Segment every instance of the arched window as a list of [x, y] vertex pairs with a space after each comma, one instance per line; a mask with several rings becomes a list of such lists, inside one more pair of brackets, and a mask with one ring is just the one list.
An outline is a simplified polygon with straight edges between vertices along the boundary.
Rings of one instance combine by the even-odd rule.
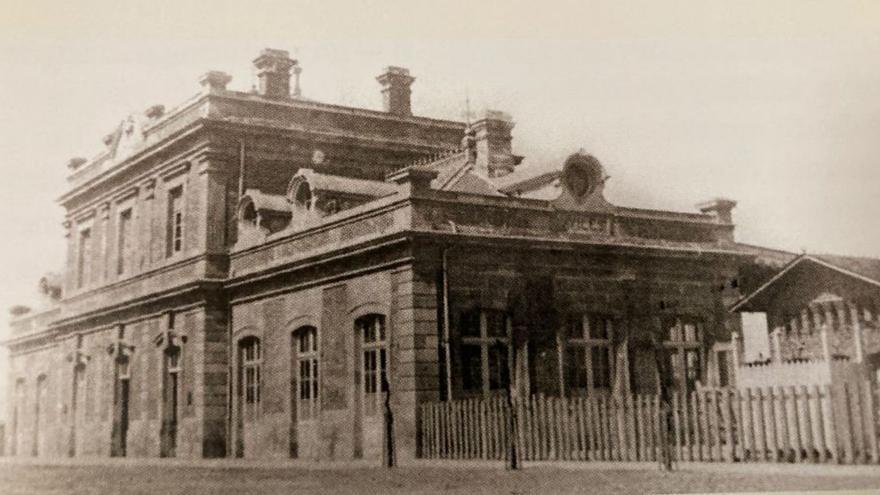
[[566, 390], [570, 396], [582, 393], [588, 393], [594, 390], [609, 390], [611, 385], [611, 345], [614, 328], [613, 319], [602, 315], [576, 313], [569, 315], [565, 327], [565, 351], [562, 355], [563, 359], [564, 379]]
[[358, 318], [355, 322], [355, 330], [361, 340], [362, 356], [362, 374], [364, 397], [364, 414], [369, 415], [376, 415], [382, 408], [383, 392], [387, 391], [388, 384], [387, 377], [386, 334], [385, 316], [377, 314], [370, 314]]
[[294, 331], [294, 339], [296, 350], [298, 377], [298, 389], [297, 420], [307, 420], [317, 417], [319, 408], [318, 397], [319, 384], [318, 377], [318, 362], [317, 329], [312, 326], [304, 326]]
[[244, 418], [250, 420], [257, 417], [261, 397], [260, 384], [260, 371], [262, 358], [260, 340], [255, 337], [246, 337], [240, 341], [240, 365], [242, 393], [244, 397], [243, 406], [243, 414]]
[[458, 331], [460, 339], [460, 368], [462, 372], [462, 389], [466, 392], [488, 395], [491, 391], [508, 389], [509, 381], [508, 346], [509, 340], [509, 317], [504, 311], [487, 309], [483, 310], [473, 309], [461, 313], [459, 317]]

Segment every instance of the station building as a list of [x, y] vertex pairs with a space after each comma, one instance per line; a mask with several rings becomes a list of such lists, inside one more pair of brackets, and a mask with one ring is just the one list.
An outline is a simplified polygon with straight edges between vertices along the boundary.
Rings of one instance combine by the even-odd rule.
[[526, 176], [512, 145], [513, 119], [501, 112], [489, 112], [468, 123], [413, 116], [409, 97], [414, 79], [405, 68], [389, 67], [378, 78], [385, 107], [378, 111], [320, 103], [300, 95], [300, 67], [285, 51], [266, 49], [253, 61], [258, 83], [251, 92], [226, 89], [231, 77], [215, 70], [202, 75], [200, 93], [169, 111], [158, 105], [125, 119], [104, 138], [104, 149], [94, 158], [70, 160], [67, 190], [59, 200], [65, 211], [66, 262], [56, 299], [44, 309], [16, 317], [6, 344], [10, 351], [7, 451], [19, 455], [53, 456], [379, 458], [385, 444], [384, 412], [391, 411], [395, 452], [400, 460], [419, 456], [418, 406], [421, 402], [503, 394], [512, 383], [518, 396], [619, 394], [730, 385], [735, 376], [731, 334], [740, 328], [726, 309], [782, 265], [768, 251], [735, 242], [731, 199], [710, 200], [693, 212], [669, 212], [610, 204], [603, 194], [609, 177], [598, 159], [580, 150], [542, 176]]

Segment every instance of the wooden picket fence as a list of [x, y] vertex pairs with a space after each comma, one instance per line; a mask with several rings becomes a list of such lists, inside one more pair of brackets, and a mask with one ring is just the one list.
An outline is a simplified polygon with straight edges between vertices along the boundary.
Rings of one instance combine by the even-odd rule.
[[880, 405], [877, 388], [866, 382], [860, 386], [824, 387], [776, 387], [739, 390], [729, 388], [700, 390], [687, 395], [673, 393], [668, 404], [662, 404], [658, 395], [631, 395], [621, 399], [607, 396], [569, 398], [533, 396], [516, 404], [516, 425], [508, 424], [511, 410], [505, 397], [426, 403], [419, 406], [420, 457], [434, 459], [505, 459], [512, 431], [516, 433], [518, 456], [523, 460], [638, 461], [725, 461], [868, 463], [880, 463], [878, 444]]

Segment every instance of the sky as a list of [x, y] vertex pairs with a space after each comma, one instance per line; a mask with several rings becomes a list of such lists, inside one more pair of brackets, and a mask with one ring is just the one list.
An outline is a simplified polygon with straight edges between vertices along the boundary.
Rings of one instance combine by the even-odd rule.
[[234, 76], [230, 89], [248, 90], [254, 81], [251, 62], [263, 47], [285, 48], [301, 62], [303, 96], [325, 102], [379, 109], [382, 102], [376, 77], [387, 64], [408, 67], [414, 76], [413, 111], [418, 115], [461, 120], [467, 97], [474, 109], [491, 108], [509, 112], [515, 120], [514, 151], [526, 157], [523, 167], [536, 173], [559, 168], [567, 155], [581, 148], [599, 158], [611, 176], [605, 193], [612, 202], [628, 206], [693, 211], [696, 203], [719, 195], [739, 201], [734, 214], [739, 241], [796, 251], [880, 256], [880, 229], [875, 218], [880, 189], [880, 1], [552, 1], [322, 1], [93, 1], [61, 2], [0, 0], [0, 173], [0, 198], [7, 213], [0, 218], [6, 242], [0, 245], [0, 312], [17, 303], [33, 303], [38, 279], [46, 271], [60, 268], [63, 257], [62, 211], [54, 202], [65, 189], [66, 164], [72, 156], [92, 156], [102, 149], [101, 139], [125, 116], [160, 102], [170, 108], [198, 91], [198, 76], [208, 70], [223, 70]]

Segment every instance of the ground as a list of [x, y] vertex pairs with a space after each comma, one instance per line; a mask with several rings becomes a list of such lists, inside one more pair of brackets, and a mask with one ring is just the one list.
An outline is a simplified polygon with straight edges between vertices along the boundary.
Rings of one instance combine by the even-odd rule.
[[4, 459], [0, 464], [0, 492], [6, 495], [25, 494], [199, 494], [384, 493], [493, 493], [516, 494], [539, 493], [593, 493], [597, 494], [792, 491], [846, 489], [857, 490], [874, 489], [880, 494], [880, 467], [773, 466], [699, 465], [682, 466], [675, 473], [660, 473], [654, 465], [608, 464], [598, 466], [582, 464], [528, 465], [522, 471], [508, 472], [498, 463], [476, 463], [418, 464], [389, 470], [365, 466], [274, 464], [260, 466], [254, 463], [150, 461], [144, 464], [131, 459], [43, 464]]

